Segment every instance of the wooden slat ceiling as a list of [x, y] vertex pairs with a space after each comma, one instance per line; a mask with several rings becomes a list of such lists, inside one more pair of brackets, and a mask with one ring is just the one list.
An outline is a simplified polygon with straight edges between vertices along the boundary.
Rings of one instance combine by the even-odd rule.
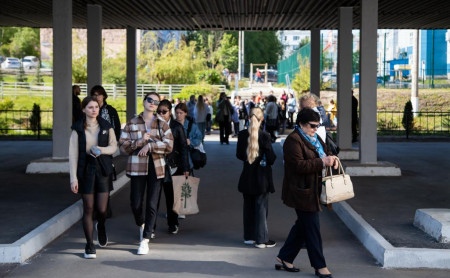
[[[103, 29], [116, 29], [131, 26], [140, 29], [165, 30], [197, 30], [201, 29], [216, 30], [304, 30], [313, 28], [334, 29], [338, 28], [338, 7], [349, 6], [354, 7], [354, 28], [359, 28], [360, 0], [88, 0], [73, 0], [73, 28], [86, 28], [86, 22], [87, 4], [100, 4], [103, 8]], [[379, 0], [379, 29], [450, 29], [450, 0]], [[0, 0], [0, 26], [52, 27], [52, 0]]]

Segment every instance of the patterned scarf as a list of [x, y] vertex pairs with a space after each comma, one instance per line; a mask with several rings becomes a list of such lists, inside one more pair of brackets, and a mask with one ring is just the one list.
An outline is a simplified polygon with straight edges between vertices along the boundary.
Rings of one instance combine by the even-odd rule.
[[317, 133], [314, 134], [314, 137], [312, 137], [303, 132], [303, 131], [297, 124], [295, 127], [304, 138], [314, 146], [316, 150], [319, 154], [320, 158], [326, 157], [327, 156], [324, 151], [323, 147], [318, 139]]

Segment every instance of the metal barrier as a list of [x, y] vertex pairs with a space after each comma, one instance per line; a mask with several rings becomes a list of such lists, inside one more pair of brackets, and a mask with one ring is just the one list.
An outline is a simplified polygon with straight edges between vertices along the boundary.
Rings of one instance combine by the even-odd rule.
[[[53, 83], [41, 83], [19, 82], [0, 82], [0, 97], [9, 96], [18, 96], [25, 95], [29, 96], [42, 97], [44, 98], [53, 96]], [[142, 97], [147, 93], [152, 92], [156, 92], [162, 95], [166, 95], [169, 99], [172, 95], [180, 93], [183, 88], [187, 86], [192, 86], [196, 84], [137, 84], [137, 96]], [[113, 99], [126, 97], [126, 85], [122, 84], [101, 84]], [[76, 83], [72, 85], [79, 85], [81, 90], [81, 95], [87, 95], [87, 84], [83, 83]], [[211, 85], [212, 87], [217, 89], [218, 92], [226, 92], [226, 85]]]
[[[422, 112], [416, 113], [412, 130], [406, 130], [402, 123], [403, 115], [403, 111], [377, 111], [377, 130], [379, 135], [405, 135], [407, 136], [416, 134], [419, 135], [439, 135], [450, 136], [450, 111], [444, 112], [440, 111], [436, 112]], [[34, 136], [46, 135], [50, 136], [52, 134], [53, 120], [53, 111], [49, 110], [41, 111], [41, 122], [40, 129], [33, 131], [30, 124], [31, 110], [0, 110], [0, 135], [21, 136]], [[121, 123], [125, 123], [126, 119], [126, 111], [118, 111]]]

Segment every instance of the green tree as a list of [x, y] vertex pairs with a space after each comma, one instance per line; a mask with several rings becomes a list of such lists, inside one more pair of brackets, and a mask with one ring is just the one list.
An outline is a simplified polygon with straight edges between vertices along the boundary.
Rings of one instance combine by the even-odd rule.
[[27, 78], [25, 74], [24, 67], [23, 69], [23, 65], [21, 62], [20, 65], [18, 73], [16, 77], [17, 82], [27, 82], [28, 79]]
[[310, 63], [307, 57], [302, 57], [300, 54], [298, 57], [300, 70], [297, 74], [296, 72], [294, 79], [292, 81], [292, 88], [296, 91], [301, 92], [305, 92], [310, 90]]
[[75, 83], [87, 83], [87, 56], [85, 55], [81, 55], [72, 59], [72, 82]]
[[0, 54], [6, 56], [22, 57], [27, 56], [40, 56], [40, 34], [38, 28], [20, 27], [4, 27], [0, 29], [0, 33], [2, 33], [1, 41]]
[[104, 58], [102, 62], [103, 78], [103, 82], [107, 83], [118, 84], [126, 84], [126, 55], [124, 50], [122, 53], [118, 53], [116, 57], [112, 57]]
[[309, 37], [305, 37], [300, 41], [299, 46], [299, 48], [301, 48], [306, 45], [310, 43], [310, 39]]
[[411, 101], [407, 101], [405, 105], [403, 114], [402, 123], [403, 126], [407, 132], [413, 130], [414, 124], [413, 109]]
[[219, 59], [220, 64], [225, 68], [227, 68], [231, 72], [237, 72], [238, 68], [238, 41], [236, 37], [236, 32], [230, 32], [224, 34], [220, 43], [220, 46], [217, 52]]
[[275, 31], [264, 31], [262, 32], [245, 32], [245, 44], [244, 48], [245, 70], [245, 75], [247, 75], [250, 67], [250, 63], [257, 63], [262, 64], [267, 63], [271, 65], [276, 65], [279, 59], [283, 53], [283, 47], [277, 36]]
[[41, 110], [39, 105], [35, 103], [34, 102], [32, 112], [30, 118], [29, 117], [30, 126], [33, 132], [38, 134], [38, 139], [40, 139], [41, 123]]
[[37, 84], [38, 83], [43, 83], [44, 81], [43, 77], [42, 77], [40, 68], [39, 65], [36, 69], [35, 76], [35, 80], [33, 81]]
[[354, 52], [353, 51], [352, 62], [352, 70], [353, 74], [358, 73], [359, 73], [359, 67], [360, 55], [360, 51], [358, 50]]

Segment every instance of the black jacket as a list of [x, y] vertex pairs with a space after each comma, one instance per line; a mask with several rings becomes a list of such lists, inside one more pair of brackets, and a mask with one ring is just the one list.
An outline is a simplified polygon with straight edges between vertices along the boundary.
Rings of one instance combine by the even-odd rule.
[[99, 115], [111, 124], [115, 134], [117, 142], [118, 140], [119, 142], [121, 131], [121, 126], [119, 117], [116, 109], [109, 105], [105, 101], [103, 106], [101, 107]]
[[[76, 131], [78, 136], [78, 146], [79, 152], [77, 168], [77, 178], [80, 183], [84, 182], [86, 166], [86, 156], [88, 155], [86, 152], [86, 138], [84, 126], [85, 119], [81, 119], [71, 126], [72, 130]], [[98, 136], [98, 146], [103, 147], [107, 147], [109, 143], [109, 130], [113, 127], [107, 121], [99, 117], [97, 117], [100, 129]], [[101, 167], [102, 175], [107, 176], [112, 175], [113, 171], [112, 155], [101, 155], [97, 158]]]
[[248, 115], [246, 105], [245, 107], [245, 102], [242, 100], [241, 99], [239, 106], [239, 119], [242, 120], [248, 120]]
[[84, 114], [82, 111], [80, 99], [79, 100], [78, 96], [72, 94], [72, 124], [73, 124], [79, 120], [81, 120], [82, 119]]
[[[243, 161], [243, 170], [240, 177], [238, 187], [239, 193], [255, 195], [263, 194], [268, 192], [273, 193], [275, 192], [272, 175], [272, 166], [275, 161], [276, 156], [272, 148], [271, 138], [269, 133], [259, 130], [258, 140], [259, 146], [259, 155], [251, 165], [247, 160], [247, 156], [246, 149], [247, 151], [249, 133], [248, 130], [244, 130], [239, 133], [236, 152], [236, 157]], [[264, 167], [259, 164], [265, 154], [266, 162], [266, 166]]]
[[180, 123], [173, 119], [171, 119], [169, 125], [174, 139], [174, 143], [172, 152], [166, 156], [168, 162], [170, 166], [176, 165], [177, 169], [176, 174], [181, 174], [185, 172], [189, 171], [188, 154], [188, 146], [185, 132], [184, 127]]

